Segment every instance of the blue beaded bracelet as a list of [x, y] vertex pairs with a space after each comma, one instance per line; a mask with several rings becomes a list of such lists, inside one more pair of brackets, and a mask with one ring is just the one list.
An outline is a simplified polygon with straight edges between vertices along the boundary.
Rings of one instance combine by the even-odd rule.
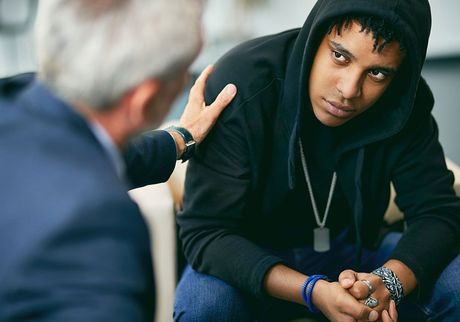
[[324, 275], [310, 275], [305, 281], [302, 287], [302, 297], [308, 309], [311, 313], [319, 313], [319, 309], [315, 308], [312, 302], [312, 291], [314, 286], [317, 281], [321, 279], [326, 280], [328, 279], [328, 277]]

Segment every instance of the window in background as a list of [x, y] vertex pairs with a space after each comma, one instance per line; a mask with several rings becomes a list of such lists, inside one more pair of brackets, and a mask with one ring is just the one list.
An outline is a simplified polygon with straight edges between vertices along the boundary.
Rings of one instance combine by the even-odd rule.
[[35, 70], [35, 63], [32, 32], [37, 8], [38, 0], [0, 0], [0, 77], [3, 77], [23, 72]]

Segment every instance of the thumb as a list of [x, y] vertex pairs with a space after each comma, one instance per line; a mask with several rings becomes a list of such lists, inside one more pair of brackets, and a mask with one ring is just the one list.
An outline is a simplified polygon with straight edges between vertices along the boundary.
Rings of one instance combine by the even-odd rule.
[[344, 270], [339, 276], [338, 281], [342, 288], [347, 289], [351, 288], [354, 284], [356, 280], [356, 272], [352, 270]]
[[213, 110], [218, 114], [229, 104], [236, 94], [237, 90], [236, 86], [233, 84], [229, 84], [224, 87], [224, 88], [219, 94], [215, 100], [209, 107]]

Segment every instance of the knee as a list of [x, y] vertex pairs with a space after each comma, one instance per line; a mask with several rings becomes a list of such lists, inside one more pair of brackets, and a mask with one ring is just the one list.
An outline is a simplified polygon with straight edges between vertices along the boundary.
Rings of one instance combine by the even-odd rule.
[[440, 276], [435, 284], [435, 292], [444, 300], [454, 301], [455, 303], [460, 304], [460, 254], [444, 269]]
[[460, 314], [460, 256], [457, 256], [446, 268], [439, 277], [434, 286], [429, 305], [429, 311], [442, 318], [443, 321], [457, 321]]
[[176, 295], [173, 318], [175, 322], [208, 321], [222, 321], [226, 322], [235, 321], [250, 321], [250, 308], [247, 298], [240, 291], [215, 277], [209, 276], [194, 272], [196, 274], [200, 274], [193, 277], [189, 276], [184, 276], [181, 280], [176, 291]]

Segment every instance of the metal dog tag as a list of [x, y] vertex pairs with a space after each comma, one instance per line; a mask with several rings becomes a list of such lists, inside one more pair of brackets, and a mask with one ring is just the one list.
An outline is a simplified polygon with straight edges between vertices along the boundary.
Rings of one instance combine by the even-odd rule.
[[319, 252], [325, 252], [330, 250], [330, 246], [329, 229], [326, 227], [320, 228], [322, 227], [318, 227], [314, 229], [314, 251]]

